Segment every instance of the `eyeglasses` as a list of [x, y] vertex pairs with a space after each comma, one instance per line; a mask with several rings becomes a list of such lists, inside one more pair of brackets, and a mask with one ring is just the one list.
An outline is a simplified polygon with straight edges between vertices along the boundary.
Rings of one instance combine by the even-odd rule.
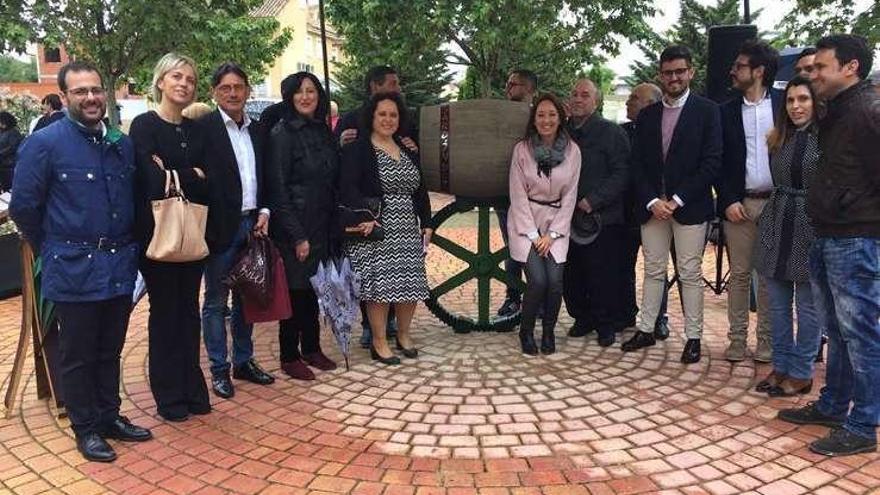
[[736, 71], [737, 71], [743, 68], [751, 68], [750, 64], [748, 63], [739, 63], [735, 62], [732, 64], [732, 68]]
[[232, 92], [238, 93], [244, 91], [247, 86], [243, 84], [223, 84], [225, 85], [217, 86], [215, 89], [218, 93], [223, 94], [228, 94]]
[[685, 75], [691, 69], [688, 67], [686, 68], [682, 68], [667, 70], [661, 70], [660, 73], [661, 77], [669, 79], [673, 77], [681, 77]]
[[85, 98], [91, 93], [92, 96], [99, 98], [105, 96], [106, 92], [105, 88], [101, 87], [81, 87], [77, 88], [73, 88], [66, 91], [69, 94], [75, 96], [79, 98]]

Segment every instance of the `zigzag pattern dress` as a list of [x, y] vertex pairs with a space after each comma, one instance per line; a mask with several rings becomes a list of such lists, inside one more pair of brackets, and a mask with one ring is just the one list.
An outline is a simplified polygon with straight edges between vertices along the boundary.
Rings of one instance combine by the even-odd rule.
[[384, 151], [374, 147], [383, 194], [381, 221], [386, 236], [380, 241], [348, 241], [345, 246], [346, 254], [350, 257], [353, 268], [361, 277], [361, 300], [375, 302], [413, 302], [428, 299], [428, 289], [421, 233], [412, 197], [419, 185], [420, 175], [416, 165], [402, 152], [400, 156], [400, 161], [396, 161]]

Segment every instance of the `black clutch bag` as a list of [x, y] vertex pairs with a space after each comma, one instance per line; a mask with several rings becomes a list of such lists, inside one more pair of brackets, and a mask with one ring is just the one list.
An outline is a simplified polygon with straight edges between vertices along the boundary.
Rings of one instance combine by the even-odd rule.
[[[343, 226], [342, 230], [343, 238], [349, 240], [357, 240], [376, 241], [384, 239], [384, 230], [381, 225], [381, 198], [366, 198], [366, 208], [353, 208], [343, 205], [339, 205], [339, 215]], [[372, 230], [368, 236], [364, 236], [360, 230], [359, 226], [361, 223], [373, 221], [378, 223]]]

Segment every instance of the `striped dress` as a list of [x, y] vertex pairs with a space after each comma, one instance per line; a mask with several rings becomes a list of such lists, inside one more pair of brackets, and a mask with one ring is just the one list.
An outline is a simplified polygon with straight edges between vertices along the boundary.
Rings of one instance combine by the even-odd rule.
[[353, 268], [361, 277], [361, 300], [375, 302], [413, 302], [428, 299], [428, 288], [419, 222], [411, 196], [419, 186], [420, 176], [418, 167], [402, 152], [398, 162], [382, 150], [374, 148], [377, 158], [380, 181], [382, 185], [383, 198], [380, 222], [385, 232], [384, 239], [379, 241], [354, 240], [346, 243], [345, 250], [351, 261]]

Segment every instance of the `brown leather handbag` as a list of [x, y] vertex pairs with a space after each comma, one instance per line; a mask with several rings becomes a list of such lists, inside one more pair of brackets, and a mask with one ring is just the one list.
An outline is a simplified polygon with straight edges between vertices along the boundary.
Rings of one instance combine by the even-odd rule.
[[147, 249], [146, 257], [152, 260], [166, 262], [188, 262], [204, 259], [209, 253], [205, 238], [205, 233], [208, 210], [207, 206], [190, 202], [186, 197], [180, 183], [177, 170], [165, 170], [166, 177], [164, 198], [151, 201], [153, 217], [155, 224], [152, 239]]

